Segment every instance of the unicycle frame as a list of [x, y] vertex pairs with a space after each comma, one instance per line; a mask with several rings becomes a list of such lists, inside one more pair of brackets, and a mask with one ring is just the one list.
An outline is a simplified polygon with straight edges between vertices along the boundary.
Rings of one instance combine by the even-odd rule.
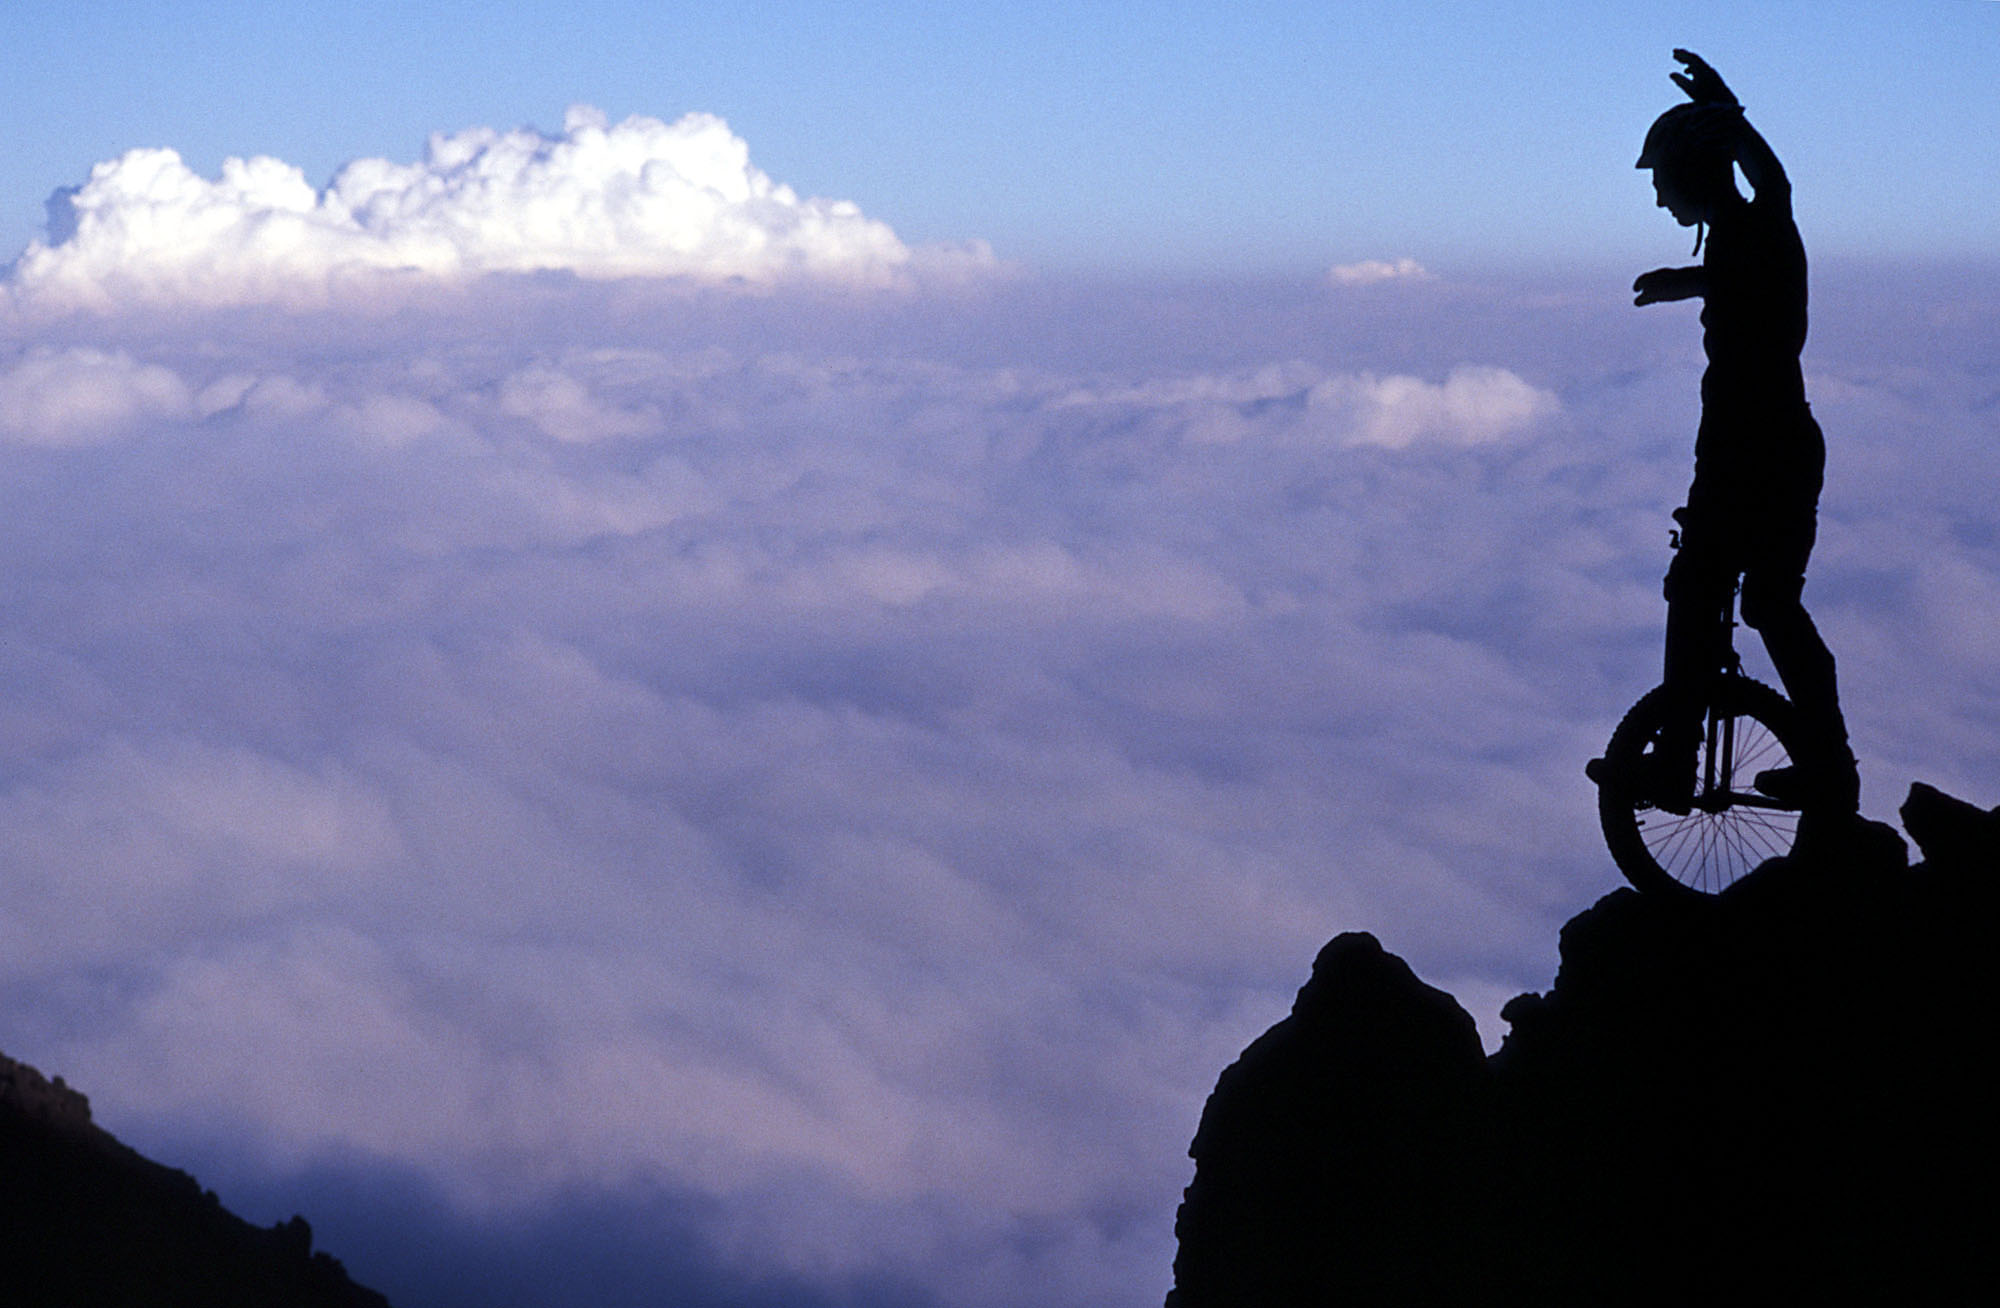
[[1743, 674], [1741, 655], [1735, 648], [1733, 636], [1739, 623], [1736, 614], [1736, 598], [1740, 584], [1731, 587], [1720, 614], [1723, 655], [1711, 686], [1703, 696], [1705, 748], [1701, 750], [1701, 772], [1695, 794], [1695, 805], [1719, 812], [1735, 805], [1793, 812], [1797, 806], [1731, 784], [1737, 779], [1735, 763], [1736, 726], [1741, 714], [1725, 711], [1724, 706], [1734, 702], [1719, 683], [1751, 680]]

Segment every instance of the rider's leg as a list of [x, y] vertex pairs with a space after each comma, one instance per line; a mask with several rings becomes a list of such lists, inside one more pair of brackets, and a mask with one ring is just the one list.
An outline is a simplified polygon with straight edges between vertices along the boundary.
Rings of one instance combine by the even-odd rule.
[[1754, 570], [1745, 576], [1742, 595], [1742, 613], [1745, 623], [1758, 630], [1787, 693], [1798, 712], [1805, 759], [1799, 760], [1819, 801], [1827, 808], [1850, 812], [1858, 810], [1858, 771], [1838, 701], [1835, 660], [1801, 602], [1803, 575]]
[[1648, 779], [1655, 798], [1676, 811], [1684, 811], [1683, 799], [1692, 793], [1708, 694], [1727, 654], [1729, 635], [1723, 619], [1735, 581], [1734, 572], [1693, 529], [1668, 570], [1664, 590], [1668, 603], [1663, 680], [1668, 700], [1666, 719], [1654, 750], [1655, 777]]

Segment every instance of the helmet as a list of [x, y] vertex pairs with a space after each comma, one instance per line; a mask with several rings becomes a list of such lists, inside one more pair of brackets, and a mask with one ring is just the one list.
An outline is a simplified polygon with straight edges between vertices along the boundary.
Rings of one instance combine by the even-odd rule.
[[1644, 169], [1666, 169], [1682, 172], [1710, 169], [1727, 162], [1727, 130], [1742, 113], [1740, 105], [1713, 102], [1679, 104], [1662, 113], [1650, 127], [1635, 166]]

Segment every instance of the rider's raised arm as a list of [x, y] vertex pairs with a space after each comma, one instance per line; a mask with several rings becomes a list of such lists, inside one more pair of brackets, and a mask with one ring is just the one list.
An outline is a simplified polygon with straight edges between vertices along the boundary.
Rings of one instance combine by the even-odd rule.
[[1760, 201], [1789, 203], [1790, 187], [1785, 172], [1771, 148], [1743, 116], [1741, 102], [1716, 71], [1697, 54], [1677, 47], [1672, 55], [1687, 71], [1670, 74], [1671, 79], [1686, 93], [1693, 104], [1728, 111], [1720, 120], [1727, 123], [1728, 151]]
[[1777, 157], [1768, 144], [1746, 119], [1739, 118], [1732, 152], [1737, 165], [1759, 202], [1774, 203], [1789, 207], [1791, 189], [1787, 175]]

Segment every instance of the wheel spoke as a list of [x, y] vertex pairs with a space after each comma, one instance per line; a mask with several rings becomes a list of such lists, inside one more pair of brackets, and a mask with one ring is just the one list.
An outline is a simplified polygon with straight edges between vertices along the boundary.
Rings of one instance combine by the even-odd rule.
[[1739, 830], [1745, 848], [1754, 845], [1762, 858], [1774, 857], [1782, 852], [1773, 836], [1773, 830], [1767, 826], [1746, 821], [1740, 825]]
[[1698, 815], [1691, 815], [1675, 818], [1671, 822], [1653, 829], [1661, 834], [1658, 839], [1648, 840], [1648, 845], [1661, 865], [1671, 871], [1673, 866], [1678, 866], [1684, 849], [1698, 830]]

